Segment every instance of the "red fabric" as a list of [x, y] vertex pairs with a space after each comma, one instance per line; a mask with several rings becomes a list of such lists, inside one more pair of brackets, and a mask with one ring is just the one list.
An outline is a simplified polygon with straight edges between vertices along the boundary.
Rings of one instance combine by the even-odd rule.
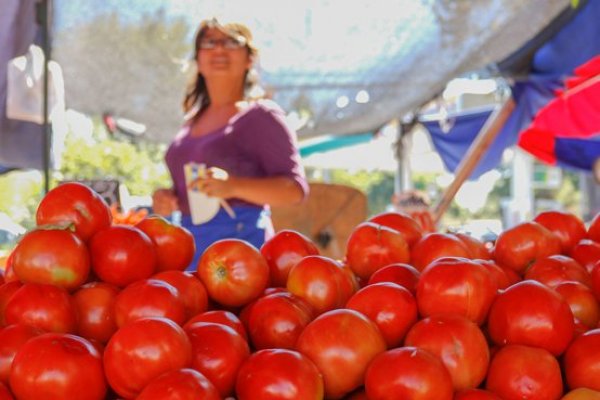
[[518, 142], [519, 146], [544, 162], [551, 164], [556, 164], [554, 141], [555, 137], [574, 138], [586, 138], [598, 133], [600, 129], [600, 55], [575, 69], [575, 75], [566, 82], [567, 89], [561, 93], [540, 110], [528, 128], [521, 132]]

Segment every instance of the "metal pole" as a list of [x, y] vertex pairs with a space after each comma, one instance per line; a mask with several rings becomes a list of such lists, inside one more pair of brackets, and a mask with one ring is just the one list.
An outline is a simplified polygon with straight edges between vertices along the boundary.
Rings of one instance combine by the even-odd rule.
[[50, 149], [52, 141], [52, 131], [49, 123], [48, 108], [49, 84], [49, 76], [48, 67], [51, 56], [51, 50], [49, 34], [49, 25], [48, 21], [49, 9], [48, 0], [41, 0], [36, 4], [37, 18], [37, 22], [41, 27], [41, 42], [44, 55], [43, 82], [43, 144], [43, 162], [44, 184], [44, 194], [49, 191], [49, 184], [50, 178], [49, 174], [50, 166]]

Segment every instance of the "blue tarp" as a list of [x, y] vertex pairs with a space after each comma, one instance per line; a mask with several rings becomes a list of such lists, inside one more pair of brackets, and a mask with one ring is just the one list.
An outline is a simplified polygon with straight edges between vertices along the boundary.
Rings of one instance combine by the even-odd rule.
[[[600, 1], [588, 1], [574, 18], [535, 52], [531, 61], [530, 70], [526, 78], [511, 83], [512, 95], [516, 105], [511, 115], [483, 158], [468, 179], [476, 179], [482, 174], [498, 166], [503, 152], [506, 148], [516, 144], [519, 133], [529, 125], [536, 113], [554, 97], [555, 90], [562, 87], [563, 79], [572, 74], [574, 68], [600, 53]], [[457, 117], [451, 130], [442, 135], [439, 122], [429, 122], [424, 124], [430, 133], [434, 145], [449, 171], [454, 172], [459, 160], [463, 158], [489, 114], [479, 114], [477, 115], [466, 115]]]

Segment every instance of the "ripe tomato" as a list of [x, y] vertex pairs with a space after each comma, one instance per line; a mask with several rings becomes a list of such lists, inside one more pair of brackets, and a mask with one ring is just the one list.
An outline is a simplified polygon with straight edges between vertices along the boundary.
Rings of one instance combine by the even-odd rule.
[[591, 289], [579, 282], [573, 281], [568, 281], [558, 284], [553, 289], [565, 299], [572, 311], [575, 318], [585, 325], [589, 329], [595, 328], [600, 320], [600, 305], [596, 299]]
[[5, 313], [6, 306], [8, 302], [11, 298], [14, 293], [23, 285], [19, 280], [15, 281], [7, 282], [0, 286], [0, 327], [6, 326]]
[[222, 239], [210, 245], [203, 253], [198, 264], [197, 273], [206, 288], [210, 298], [224, 306], [239, 307], [244, 305], [259, 297], [268, 284], [269, 274], [269, 266], [259, 251], [248, 242], [237, 239]]
[[186, 319], [185, 308], [182, 300], [180, 299], [178, 290], [167, 282], [154, 279], [145, 279], [133, 283], [122, 289], [115, 298], [114, 307], [115, 320], [118, 327], [122, 327], [131, 322], [138, 319], [150, 317], [163, 317], [169, 319], [182, 326]]
[[407, 263], [410, 259], [410, 250], [404, 236], [397, 231], [382, 225], [370, 222], [365, 222], [356, 226], [351, 233], [348, 239], [346, 249], [346, 261], [351, 270], [360, 278], [366, 280], [377, 270], [387, 265], [394, 263]]
[[159, 376], [166, 372], [190, 366], [191, 362], [191, 348], [190, 341], [183, 329], [174, 322], [165, 318], [142, 318], [134, 321], [117, 330], [106, 346], [103, 357], [105, 374], [109, 384], [118, 395], [127, 398], [133, 398], [139, 394], [146, 385]]
[[255, 349], [278, 348], [282, 349], [295, 349], [296, 343], [300, 334], [306, 326], [314, 317], [314, 311], [309, 303], [303, 299], [289, 292], [280, 292], [267, 295], [260, 298], [255, 302], [248, 317], [248, 331], [252, 344]]
[[591, 389], [585, 388], [578, 388], [570, 391], [563, 396], [560, 400], [600, 400], [600, 391], [596, 391]]
[[14, 358], [10, 375], [10, 386], [17, 399], [78, 399], [103, 400], [106, 394], [107, 387], [102, 368], [102, 357], [93, 345], [87, 340], [75, 335], [56, 333], [46, 333], [32, 338], [21, 347]]
[[486, 390], [480, 389], [469, 389], [457, 392], [453, 400], [503, 400], [495, 394]]
[[316, 400], [323, 399], [324, 393], [323, 377], [313, 362], [305, 356], [296, 351], [281, 349], [264, 349], [254, 353], [241, 365], [236, 382], [236, 392], [238, 400], [273, 400], [277, 399], [296, 400]]
[[579, 241], [587, 236], [587, 231], [583, 222], [580, 218], [569, 212], [565, 212], [556, 210], [548, 210], [540, 213], [532, 220], [544, 226], [558, 237], [561, 243], [561, 250], [563, 254], [569, 254], [573, 248]]
[[198, 371], [188, 368], [183, 368], [166, 372], [153, 380], [144, 388], [136, 399], [137, 400], [179, 399], [185, 399], [220, 400], [221, 398], [215, 386], [203, 375]]
[[206, 376], [215, 386], [223, 398], [233, 394], [235, 386], [235, 381], [242, 363], [249, 357], [250, 351], [248, 344], [237, 332], [228, 326], [222, 324], [206, 322], [197, 322], [186, 326], [185, 330], [190, 340], [192, 348], [192, 362], [191, 367]]
[[550, 287], [554, 287], [562, 282], [571, 281], [577, 281], [587, 286], [591, 286], [591, 281], [589, 273], [578, 262], [571, 258], [563, 255], [554, 255], [548, 257], [537, 259], [524, 274], [524, 279], [529, 279], [538, 281]]
[[594, 329], [586, 332], [574, 339], [570, 346], [566, 350], [563, 360], [566, 381], [570, 389], [585, 388], [600, 391], [600, 381], [598, 378], [600, 375], [600, 329]]
[[365, 316], [358, 311], [347, 309], [337, 309], [323, 313], [307, 325], [297, 341], [297, 350], [312, 360], [323, 375], [326, 398], [339, 398], [364, 384], [364, 378], [367, 367], [374, 357], [386, 350], [386, 344], [377, 326]]
[[183, 329], [186, 329], [195, 322], [209, 322], [222, 324], [233, 329], [246, 341], [248, 341], [248, 336], [246, 330], [246, 328], [238, 316], [229, 311], [223, 310], [210, 310], [196, 315], [186, 322]]
[[466, 245], [468, 249], [472, 259], [489, 260], [492, 258], [491, 251], [487, 248], [483, 242], [477, 239], [470, 235], [459, 232], [454, 233], [450, 233], [458, 238]]
[[60, 185], [54, 188], [47, 193], [39, 203], [36, 213], [36, 221], [38, 226], [45, 225], [62, 225], [73, 224], [75, 228], [75, 232], [83, 241], [87, 241], [97, 232], [110, 226], [112, 221], [112, 215], [109, 207], [105, 200], [97, 193], [88, 186], [74, 182], [68, 182]]
[[123, 225], [115, 225], [100, 231], [91, 238], [90, 245], [90, 251], [93, 271], [103, 281], [121, 287], [125, 286], [138, 280], [149, 278], [155, 271], [156, 257], [153, 243], [147, 235], [137, 228]]
[[48, 332], [69, 333], [74, 333], [77, 328], [76, 312], [70, 296], [66, 290], [56, 286], [47, 284], [25, 283], [14, 293], [6, 305], [5, 312], [5, 320], [7, 324], [24, 323]]
[[78, 327], [77, 331], [79, 335], [87, 339], [93, 340], [103, 344], [107, 342], [117, 329], [114, 312], [114, 304], [119, 290], [116, 286], [103, 282], [90, 282], [82, 287], [72, 295], [74, 305], [78, 318]]
[[600, 243], [600, 213], [597, 213], [592, 219], [587, 229], [587, 236], [589, 239], [594, 241]]
[[498, 294], [490, 309], [488, 317], [488, 331], [493, 342], [499, 345], [510, 344], [516, 344], [540, 347], [558, 356], [567, 348], [574, 335], [574, 318], [567, 302], [555, 291], [536, 281], [530, 280], [525, 280], [511, 286], [504, 291]]
[[17, 277], [24, 283], [39, 283], [56, 285], [70, 291], [75, 290], [87, 280], [90, 270], [90, 257], [87, 247], [79, 237], [67, 230], [59, 229], [35, 229], [24, 235], [13, 253], [12, 268]]
[[261, 253], [269, 265], [270, 273], [270, 286], [275, 287], [285, 287], [290, 269], [304, 257], [310, 255], [319, 255], [319, 251], [315, 244], [306, 236], [296, 231], [284, 229], [279, 231], [271, 238], [266, 241], [260, 249]]
[[374, 322], [379, 328], [388, 348], [397, 347], [403, 340], [407, 332], [417, 320], [417, 305], [413, 296], [407, 289], [394, 283], [383, 282], [368, 285], [357, 292], [347, 301], [346, 308], [353, 309], [362, 313]]
[[512, 269], [519, 273], [523, 273], [532, 263], [538, 259], [561, 253], [561, 243], [557, 236], [542, 225], [533, 221], [526, 221], [507, 229], [500, 233], [496, 241], [493, 253], [494, 259], [500, 266]]
[[291, 293], [307, 301], [313, 308], [317, 315], [333, 309], [343, 307], [353, 292], [349, 291], [348, 276], [343, 270], [343, 266], [339, 263], [327, 257], [321, 256], [307, 256], [295, 265], [290, 271], [287, 283], [287, 290]]
[[491, 361], [486, 381], [486, 388], [504, 399], [558, 399], [562, 396], [563, 387], [560, 367], [558, 361], [550, 352], [541, 348], [522, 345], [513, 345], [509, 344], [499, 349], [494, 355]]
[[0, 330], [0, 382], [4, 383], [8, 383], [12, 362], [19, 349], [30, 339], [42, 333], [42, 331], [33, 327], [23, 324], [12, 324]]
[[490, 306], [496, 295], [497, 287], [487, 269], [480, 264], [469, 259], [454, 257], [444, 257], [436, 260], [429, 264], [421, 273], [417, 287], [416, 298], [420, 316], [429, 316], [437, 314], [453, 313], [461, 315], [480, 325], [485, 321]]
[[196, 250], [194, 238], [191, 232], [185, 228], [171, 223], [161, 216], [155, 215], [151, 215], [138, 222], [135, 226], [146, 234], [151, 239], [155, 246], [156, 256], [156, 271], [177, 270], [181, 271], [186, 269], [192, 261]]
[[[510, 279], [507, 273], [508, 269], [504, 269], [499, 266], [492, 260], [487, 260], [475, 259], [474, 262], [481, 265], [491, 274], [492, 280], [495, 284], [499, 290], [504, 289], [520, 280], [520, 276], [517, 275], [517, 277], [513, 279]], [[513, 273], [515, 271], [509, 270]]]
[[451, 376], [439, 358], [424, 350], [414, 347], [407, 346], [389, 350], [376, 356], [367, 369], [365, 379], [365, 387], [368, 398], [375, 400], [391, 400], [400, 399], [423, 400], [453, 400], [453, 390]]
[[386, 266], [373, 273], [366, 284], [369, 285], [381, 282], [388, 282], [395, 283], [405, 288], [414, 295], [416, 291], [416, 286], [419, 279], [420, 272], [415, 268], [408, 264], [402, 263], [395, 263]]
[[169, 283], [178, 290], [180, 298], [184, 305], [186, 315], [185, 319], [186, 321], [198, 314], [206, 311], [208, 307], [208, 295], [204, 286], [194, 273], [183, 271], [169, 270], [160, 272], [152, 276], [152, 279], [160, 280]]
[[411, 250], [411, 263], [418, 271], [423, 271], [425, 267], [435, 260], [442, 257], [456, 257], [471, 258], [471, 254], [467, 246], [455, 235], [447, 233], [430, 233], [425, 235], [415, 244]]
[[600, 260], [600, 242], [596, 242], [588, 239], [583, 239], [575, 246], [571, 252], [571, 257], [581, 265], [589, 272], [591, 273], [592, 270], [597, 261]]
[[439, 314], [421, 320], [414, 325], [407, 334], [404, 345], [416, 347], [428, 351], [439, 358], [447, 369], [452, 379], [453, 386], [456, 391], [477, 388], [483, 381], [487, 372], [490, 357], [488, 345], [484, 334], [476, 324], [463, 316], [450, 314], [446, 315]]
[[372, 217], [367, 221], [377, 224], [385, 226], [395, 230], [401, 233], [410, 248], [423, 236], [423, 229], [419, 223], [406, 213], [398, 212], [383, 212]]

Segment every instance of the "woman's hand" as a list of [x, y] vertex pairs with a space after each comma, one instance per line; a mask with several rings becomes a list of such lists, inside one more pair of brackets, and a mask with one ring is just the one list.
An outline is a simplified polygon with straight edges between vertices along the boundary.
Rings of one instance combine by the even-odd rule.
[[234, 185], [232, 177], [224, 170], [216, 167], [211, 167], [206, 170], [205, 176], [197, 178], [197, 179], [190, 183], [189, 187], [199, 190], [208, 196], [221, 198], [224, 199], [233, 197], [233, 193]]
[[152, 206], [153, 212], [159, 215], [166, 217], [170, 216], [174, 211], [178, 210], [178, 201], [175, 195], [172, 190], [163, 188], [157, 190], [153, 193], [152, 198], [153, 203]]

